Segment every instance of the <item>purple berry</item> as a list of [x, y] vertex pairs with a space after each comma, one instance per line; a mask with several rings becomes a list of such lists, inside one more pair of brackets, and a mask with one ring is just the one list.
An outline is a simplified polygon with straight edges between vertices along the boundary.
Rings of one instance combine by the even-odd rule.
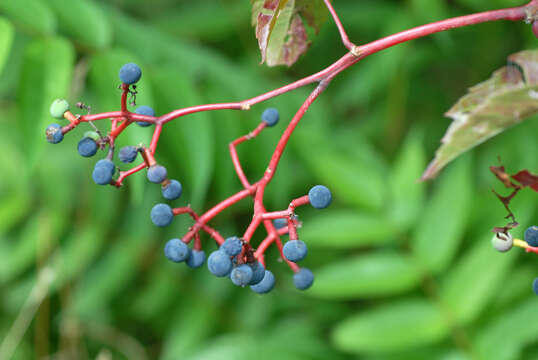
[[253, 273], [252, 269], [249, 265], [245, 264], [241, 264], [233, 269], [231, 273], [230, 277], [232, 281], [235, 285], [245, 287], [243, 286], [249, 285], [249, 284], [252, 279]]
[[309, 288], [313, 283], [314, 279], [314, 277], [312, 273], [309, 269], [305, 268], [301, 268], [300, 270], [293, 275], [293, 281], [296, 288], [300, 290], [305, 290]]
[[232, 262], [228, 254], [220, 250], [212, 252], [208, 258], [208, 263], [207, 261], [209, 271], [214, 275], [218, 277], [225, 277], [229, 274], [232, 269]]
[[164, 248], [164, 253], [167, 258], [172, 261], [178, 263], [186, 260], [191, 256], [191, 251], [189, 247], [185, 243], [180, 240], [176, 238], [177, 239], [172, 239], [167, 242]]
[[234, 256], [238, 255], [241, 251], [243, 246], [242, 240], [238, 238], [234, 236], [235, 237], [230, 237], [226, 239], [224, 243], [221, 245], [220, 249], [226, 253], [230, 256]]
[[164, 198], [168, 200], [173, 200], [177, 199], [181, 196], [182, 192], [182, 186], [180, 182], [176, 180], [170, 180], [168, 183], [162, 186], [161, 191]]
[[275, 278], [271, 271], [265, 269], [264, 274], [262, 281], [255, 285], [250, 286], [251, 290], [252, 290], [257, 293], [261, 294], [265, 294], [269, 292], [274, 288], [275, 282]]
[[134, 161], [136, 159], [138, 152], [137, 148], [134, 146], [125, 146], [120, 149], [119, 154], [118, 156], [120, 161], [124, 163], [130, 163]]
[[129, 85], [138, 82], [141, 77], [141, 71], [140, 67], [136, 64], [132, 63], [128, 63], [124, 65], [120, 69], [119, 73], [119, 77], [122, 82]]
[[329, 189], [322, 185], [317, 185], [310, 189], [308, 194], [310, 203], [313, 207], [319, 209], [323, 209], [329, 206], [332, 200], [332, 195]]
[[303, 260], [307, 254], [307, 246], [303, 241], [299, 240], [291, 240], [286, 242], [283, 248], [283, 254], [289, 261], [296, 262]]
[[152, 208], [150, 216], [152, 221], [156, 226], [161, 227], [165, 227], [171, 224], [174, 215], [172, 209], [169, 205], [160, 203], [156, 205]]
[[167, 172], [166, 168], [160, 165], [154, 165], [150, 167], [149, 168], [147, 172], [147, 177], [150, 182], [155, 183], [161, 183], [165, 180], [167, 176]]
[[62, 132], [62, 127], [58, 124], [52, 124], [47, 127], [46, 132], [46, 137], [48, 142], [54, 144], [56, 144], [62, 141], [64, 136]]

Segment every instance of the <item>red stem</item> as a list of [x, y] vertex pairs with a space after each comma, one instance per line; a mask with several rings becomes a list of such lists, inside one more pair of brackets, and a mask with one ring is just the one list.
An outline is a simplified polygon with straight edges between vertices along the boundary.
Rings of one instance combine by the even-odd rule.
[[[533, 0], [525, 6], [485, 12], [448, 19], [417, 27], [397, 33], [361, 46], [356, 46], [349, 38], [330, 0], [324, 0], [341, 36], [342, 42], [350, 52], [323, 70], [299, 80], [255, 97], [238, 102], [199, 105], [173, 111], [160, 117], [153, 117], [132, 113], [127, 110], [128, 85], [122, 84], [121, 111], [82, 116], [77, 119], [68, 119], [72, 122], [61, 131], [67, 132], [82, 122], [94, 121], [108, 118], [112, 119], [112, 127], [109, 136], [109, 146], [113, 149], [115, 140], [133, 121], [145, 121], [156, 125], [149, 148], [145, 153], [145, 162], [127, 171], [121, 173], [114, 185], [120, 186], [125, 178], [147, 167], [152, 161], [164, 124], [172, 120], [186, 115], [204, 111], [228, 110], [249, 110], [251, 106], [301, 87], [318, 82], [317, 86], [302, 105], [288, 125], [279, 141], [261, 180], [251, 185], [246, 177], [239, 160], [236, 146], [258, 135], [267, 125], [262, 123], [250, 133], [230, 143], [229, 150], [236, 173], [245, 189], [235, 194], [214, 206], [200, 217], [189, 207], [174, 209], [174, 215], [187, 213], [193, 218], [194, 224], [181, 240], [187, 243], [194, 239], [194, 249], [201, 249], [200, 230], [205, 231], [221, 245], [224, 241], [223, 237], [207, 225], [210, 220], [228, 207], [249, 196], [253, 196], [254, 206], [254, 216], [243, 237], [246, 243], [244, 251], [249, 247], [249, 243], [258, 226], [263, 223], [268, 235], [260, 244], [254, 255], [264, 265], [264, 252], [270, 244], [276, 243], [282, 257], [295, 272], [300, 268], [294, 263], [290, 262], [283, 256], [280, 236], [289, 233], [290, 239], [297, 239], [296, 228], [299, 224], [293, 217], [296, 207], [310, 203], [307, 196], [293, 200], [286, 211], [267, 212], [263, 203], [265, 189], [274, 176], [280, 160], [292, 134], [308, 109], [336, 75], [368, 56], [401, 43], [446, 30], [492, 21], [501, 20], [535, 20], [538, 9], [538, 0]], [[288, 226], [278, 231], [270, 220], [285, 217], [288, 221]]]

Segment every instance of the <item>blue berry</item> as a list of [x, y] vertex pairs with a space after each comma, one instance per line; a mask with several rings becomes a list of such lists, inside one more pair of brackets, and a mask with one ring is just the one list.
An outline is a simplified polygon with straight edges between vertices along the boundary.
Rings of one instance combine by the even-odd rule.
[[[138, 107], [134, 112], [140, 115], [153, 116], [154, 118], [155, 114], [155, 111], [151, 107], [144, 105]], [[152, 125], [152, 123], [142, 121], [138, 121], [137, 124], [142, 127], [147, 127]]]
[[307, 254], [307, 246], [303, 241], [299, 240], [291, 240], [286, 242], [283, 248], [283, 254], [289, 261], [296, 262], [303, 260]]
[[209, 271], [214, 275], [218, 277], [224, 277], [228, 275], [232, 269], [232, 262], [230, 259], [229, 255], [224, 252], [220, 250], [212, 252], [208, 258], [208, 263], [207, 261]]
[[173, 219], [173, 213], [172, 209], [169, 205], [160, 203], [156, 205], [152, 208], [150, 216], [152, 221], [156, 226], [163, 227], [170, 225]]
[[231, 273], [230, 277], [233, 283], [238, 286], [243, 286], [243, 287], [249, 284], [252, 279], [253, 274], [253, 270], [250, 266], [246, 264], [242, 264], [234, 268]]
[[80, 140], [78, 144], [77, 149], [80, 155], [84, 157], [91, 157], [96, 154], [98, 147], [96, 141], [93, 139], [88, 137], [84, 137], [84, 138]]
[[203, 264], [205, 260], [205, 252], [202, 250], [192, 250], [189, 257], [186, 262], [189, 267], [193, 268], [197, 268], [203, 265]]
[[241, 239], [238, 238], [234, 236], [235, 237], [230, 237], [226, 239], [224, 243], [221, 245], [220, 249], [230, 256], [234, 256], [238, 255], [241, 251], [243, 245]]
[[165, 180], [167, 176], [167, 172], [166, 168], [160, 165], [154, 165], [150, 167], [149, 168], [147, 172], [147, 177], [150, 182], [155, 183], [161, 183]]
[[172, 261], [178, 263], [186, 260], [190, 258], [191, 254], [190, 248], [181, 240], [176, 238], [177, 239], [172, 239], [167, 242], [164, 248], [164, 253], [167, 258]]
[[499, 234], [494, 234], [492, 240], [492, 244], [495, 249], [500, 252], [506, 252], [510, 250], [513, 246], [513, 239], [511, 235], [509, 234], [507, 235], [503, 233], [497, 233]]
[[275, 108], [268, 108], [263, 112], [261, 117], [262, 121], [266, 123], [268, 125], [267, 126], [271, 127], [277, 124], [279, 120], [279, 113], [277, 109]]
[[141, 71], [140, 67], [136, 64], [132, 63], [127, 63], [120, 68], [119, 75], [120, 80], [124, 83], [129, 85], [138, 82], [141, 77]]
[[119, 154], [119, 160], [124, 163], [130, 163], [134, 161], [136, 159], [138, 152], [137, 148], [134, 146], [125, 146], [120, 149]]
[[279, 229], [283, 228], [287, 226], [287, 219], [281, 218], [273, 220], [273, 224], [275, 227], [275, 228]]
[[319, 209], [323, 209], [329, 206], [332, 200], [332, 195], [329, 189], [322, 185], [317, 185], [310, 189], [308, 194], [310, 203], [313, 207]]
[[173, 200], [177, 199], [181, 196], [182, 192], [182, 186], [180, 182], [176, 180], [170, 180], [167, 184], [163, 185], [161, 189], [163, 197], [168, 200]]
[[46, 132], [46, 137], [48, 142], [54, 144], [56, 144], [62, 141], [64, 136], [63, 135], [61, 126], [58, 124], [52, 124], [47, 127]]
[[531, 226], [525, 231], [524, 238], [527, 243], [531, 246], [536, 247], [538, 247], [538, 226]]
[[92, 177], [95, 183], [99, 185], [105, 185], [109, 184], [112, 180], [112, 176], [114, 175], [115, 170], [115, 166], [113, 162], [107, 159], [103, 159], [98, 161], [95, 165], [93, 170]]
[[265, 273], [265, 269], [262, 264], [258, 261], [253, 262], [255, 263], [249, 264], [253, 272], [252, 278], [250, 282], [249, 281], [249, 285], [254, 285], [259, 283], [263, 278]]
[[64, 99], [57, 99], [55, 100], [54, 100], [50, 107], [50, 113], [52, 117], [59, 119], [63, 119], [64, 117], [64, 113], [68, 111], [69, 109], [69, 103]]
[[533, 290], [536, 295], [538, 295], [538, 278], [536, 278], [533, 282]]
[[262, 280], [262, 281], [255, 285], [250, 286], [251, 290], [255, 292], [260, 294], [264, 294], [270, 292], [273, 288], [275, 284], [275, 278], [271, 271], [265, 269], [264, 276]]
[[314, 278], [313, 274], [309, 269], [305, 268], [301, 268], [300, 270], [293, 275], [293, 281], [296, 288], [300, 290], [305, 290], [307, 289], [313, 284]]

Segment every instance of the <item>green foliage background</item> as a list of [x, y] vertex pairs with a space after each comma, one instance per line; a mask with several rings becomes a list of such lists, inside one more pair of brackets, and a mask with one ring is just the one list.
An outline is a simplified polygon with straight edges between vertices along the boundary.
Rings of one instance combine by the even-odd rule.
[[[442, 115], [470, 86], [489, 77], [492, 71], [504, 65], [508, 54], [537, 46], [529, 27], [521, 23], [486, 24], [437, 35], [396, 47], [371, 57], [340, 75], [304, 118], [285, 153], [280, 168], [266, 195], [268, 209], [284, 209], [292, 198], [302, 195], [313, 185], [321, 182], [332, 188], [335, 201], [327, 211], [298, 210], [304, 224], [299, 236], [309, 244], [310, 254], [305, 263], [317, 275], [314, 287], [305, 293], [294, 290], [290, 274], [273, 249], [268, 253], [268, 267], [276, 274], [277, 286], [271, 294], [263, 297], [211, 276], [205, 268], [196, 271], [168, 262], [161, 253], [166, 239], [183, 235], [190, 224], [188, 218], [178, 218], [165, 230], [155, 228], [149, 220], [149, 209], [160, 200], [159, 188], [146, 183], [144, 174], [129, 179], [122, 190], [95, 186], [90, 177], [94, 161], [79, 157], [75, 148], [83, 130], [77, 130], [56, 147], [45, 142], [49, 103], [58, 96], [90, 104], [95, 113], [119, 108], [118, 69], [125, 62], [138, 62], [144, 70], [137, 103], [153, 105], [158, 113], [201, 103], [234, 101], [251, 97], [324, 68], [345, 53], [334, 26], [328, 21], [306, 55], [291, 69], [261, 67], [247, 1], [96, 0], [2, 0], [0, 4], [0, 140], [2, 147], [0, 188], [0, 343], [20, 337], [13, 359], [43, 358], [218, 359], [386, 359], [501, 360], [538, 359], [538, 301], [530, 286], [538, 274], [537, 259], [517, 249], [507, 254], [496, 253], [489, 244], [491, 227], [503, 224], [504, 209], [491, 193], [492, 185], [501, 190], [487, 169], [500, 155], [510, 171], [538, 168], [537, 122], [536, 117], [496, 138], [450, 165], [434, 183], [416, 183], [450, 121]], [[253, 128], [266, 105], [280, 108], [282, 123], [238, 150], [249, 178], [260, 176], [281, 132], [308, 92], [303, 88], [244, 112], [222, 111], [186, 117], [166, 125], [157, 157], [184, 186], [184, 197], [174, 205], [191, 204], [199, 212], [240, 189], [227, 152], [227, 143]], [[361, 43], [425, 22], [491, 8], [522, 5], [523, 0], [406, 0], [334, 1], [351, 38]], [[251, 216], [251, 203], [246, 200], [211, 222], [226, 235], [242, 233]], [[515, 231], [516, 237], [536, 219], [536, 194], [524, 191], [513, 204], [522, 226]], [[31, 293], [41, 271], [48, 268], [55, 277], [34, 316]], [[127, 131], [122, 143], [148, 142], [151, 130], [138, 128]], [[207, 241], [206, 252], [216, 246]]]

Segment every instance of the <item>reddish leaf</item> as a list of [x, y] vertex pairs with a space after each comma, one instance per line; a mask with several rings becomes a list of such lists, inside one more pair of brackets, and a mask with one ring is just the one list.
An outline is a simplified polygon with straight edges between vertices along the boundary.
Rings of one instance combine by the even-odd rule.
[[283, 65], [291, 66], [303, 54], [307, 51], [310, 43], [303, 20], [303, 17], [313, 29], [317, 33], [328, 12], [322, 0], [252, 0], [252, 19], [261, 55], [261, 63], [265, 62], [268, 66]]
[[309, 46], [308, 37], [303, 22], [298, 14], [296, 14], [293, 19], [288, 33], [289, 37], [282, 49], [281, 56], [282, 60], [287, 66], [291, 66], [296, 62], [300, 55], [306, 52]]
[[533, 189], [534, 191], [538, 192], [538, 176], [531, 173], [527, 170], [523, 170], [512, 176], [512, 178], [522, 185], [521, 186], [525, 187], [529, 187]]

